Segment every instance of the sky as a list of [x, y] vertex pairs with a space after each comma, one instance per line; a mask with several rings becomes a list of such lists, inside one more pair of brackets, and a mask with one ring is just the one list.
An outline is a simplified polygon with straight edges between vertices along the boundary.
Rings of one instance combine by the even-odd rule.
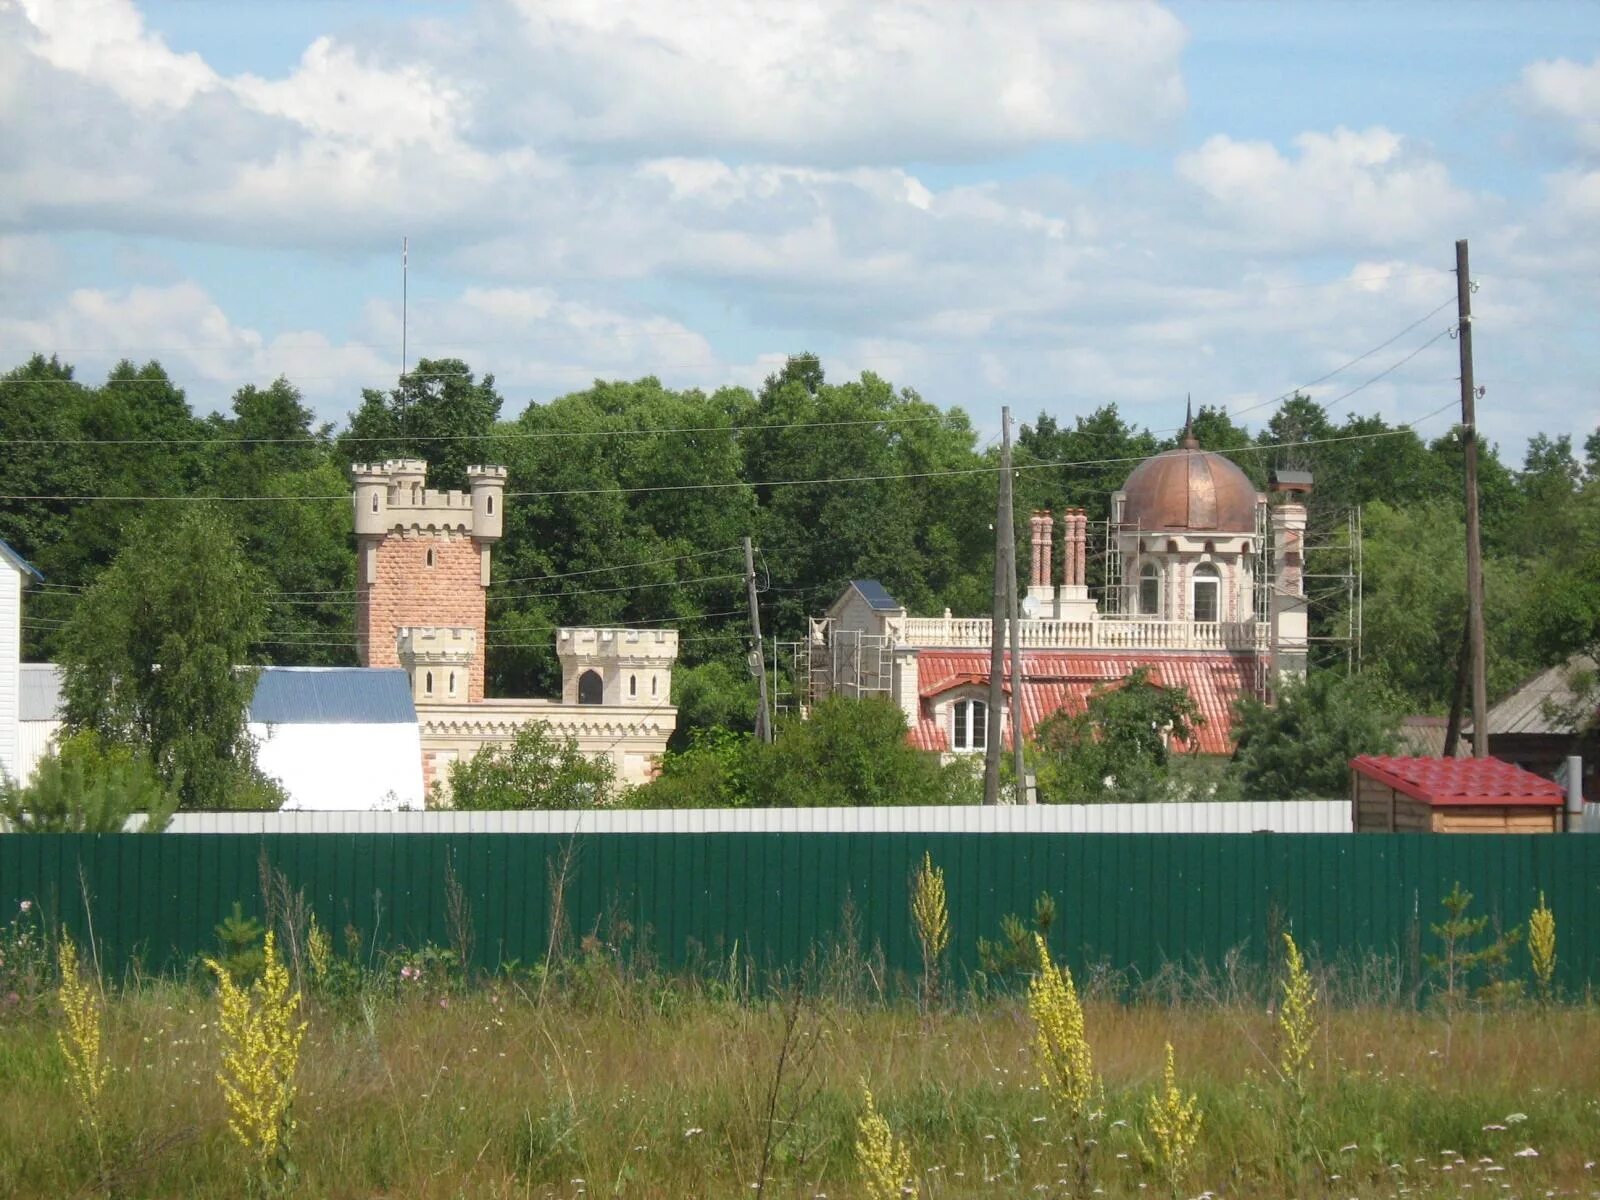
[[91, 382], [120, 358], [162, 361], [201, 412], [225, 409], [236, 388], [287, 376], [321, 417], [342, 421], [367, 387], [392, 386], [402, 366], [402, 239], [409, 239], [404, 338], [406, 358], [455, 356], [495, 376], [509, 415], [601, 379], [655, 375], [672, 387], [755, 386], [791, 353], [814, 351], [834, 381], [870, 371], [996, 431], [1001, 409], [1068, 422], [1107, 403], [1157, 431], [1180, 424], [1186, 395], [1259, 426], [1282, 395], [1302, 386], [1339, 419], [1353, 410], [1445, 433], [1457, 411], [1454, 241], [1470, 239], [1479, 425], [1515, 465], [1534, 431], [1583, 437], [1600, 423], [1600, 12], [1594, 3], [1108, 3], [552, 0], [0, 0], [0, 369], [55, 353]]

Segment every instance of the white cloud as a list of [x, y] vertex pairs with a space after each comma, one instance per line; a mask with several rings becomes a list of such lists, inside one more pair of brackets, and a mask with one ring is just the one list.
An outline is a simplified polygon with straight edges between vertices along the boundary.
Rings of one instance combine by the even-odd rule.
[[1521, 74], [1521, 92], [1525, 101], [1534, 111], [1569, 123], [1577, 140], [1591, 151], [1600, 150], [1600, 55], [1586, 65], [1567, 59], [1547, 60], [1529, 64]]
[[1292, 139], [1298, 154], [1288, 157], [1271, 144], [1217, 135], [1177, 159], [1177, 173], [1209, 197], [1220, 216], [1233, 224], [1245, 240], [1304, 253], [1332, 244], [1347, 247], [1387, 246], [1440, 235], [1468, 218], [1477, 205], [1473, 197], [1453, 184], [1446, 165], [1382, 126], [1358, 132], [1341, 127], [1330, 133], [1308, 131]]
[[184, 107], [199, 93], [217, 85], [218, 77], [199, 55], [173, 53], [161, 38], [148, 32], [137, 9], [125, 0], [21, 0], [21, 11], [32, 27], [26, 42], [34, 54], [59, 69], [92, 79], [141, 109]]
[[554, 137], [565, 143], [688, 153], [738, 150], [808, 162], [877, 162], [936, 157], [986, 157], [1048, 142], [1145, 135], [1179, 115], [1186, 102], [1178, 61], [1186, 36], [1177, 18], [1146, 0], [1084, 0], [1071, 4], [1028, 6], [953, 0], [935, 4], [896, 0], [862, 5], [851, 0], [695, 0], [655, 5], [619, 0], [513, 0], [519, 88], [500, 126], [508, 136]]

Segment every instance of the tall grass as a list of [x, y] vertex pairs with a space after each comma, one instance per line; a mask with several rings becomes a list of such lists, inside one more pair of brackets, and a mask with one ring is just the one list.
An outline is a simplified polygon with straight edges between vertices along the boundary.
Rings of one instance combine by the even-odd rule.
[[[814, 1056], [813, 1088], [795, 1092], [776, 1131], [764, 1099], [792, 1023], [784, 998], [756, 993], [730, 964], [726, 978], [674, 978], [630, 968], [594, 945], [556, 972], [526, 972], [465, 985], [437, 971], [398, 982], [398, 965], [335, 995], [313, 988], [298, 1077], [292, 1194], [314, 1197], [749, 1196], [759, 1168], [767, 1196], [864, 1195], [857, 1163], [865, 1077], [886, 1127], [906, 1146], [923, 1197], [1062, 1195], [1072, 1183], [1035, 1060], [1034, 1028], [1021, 997], [997, 996], [923, 1013], [913, 1000], [879, 999], [869, 983], [813, 990], [804, 1017]], [[1084, 988], [1084, 1020], [1105, 1094], [1094, 1182], [1107, 1196], [1151, 1196], [1169, 1183], [1151, 1152], [1150, 1093], [1163, 1089], [1169, 1043], [1204, 1122], [1184, 1170], [1187, 1195], [1383, 1197], [1588, 1194], [1600, 1188], [1592, 1161], [1600, 1148], [1600, 1010], [1590, 1007], [1467, 1009], [1445, 1017], [1409, 1007], [1322, 1005], [1310, 1054], [1301, 1157], [1285, 1141], [1274, 1040], [1276, 1015], [1250, 987], [1222, 996], [1213, 981], [1187, 980], [1182, 1003], [1109, 1001]], [[57, 1197], [104, 1189], [122, 1197], [233, 1197], [240, 1193], [239, 1150], [215, 1076], [223, 1047], [209, 984], [149, 979], [108, 995], [102, 1053], [112, 1069], [100, 1096], [105, 1174], [80, 1119], [51, 1007], [17, 1008], [0, 1032], [0, 1196]]]

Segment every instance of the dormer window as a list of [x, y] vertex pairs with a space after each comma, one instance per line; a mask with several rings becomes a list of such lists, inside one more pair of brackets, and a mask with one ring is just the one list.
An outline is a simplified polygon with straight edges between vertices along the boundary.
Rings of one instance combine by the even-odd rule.
[[963, 753], [979, 752], [987, 748], [987, 706], [984, 701], [975, 699], [961, 699], [951, 704], [950, 731], [952, 750]]

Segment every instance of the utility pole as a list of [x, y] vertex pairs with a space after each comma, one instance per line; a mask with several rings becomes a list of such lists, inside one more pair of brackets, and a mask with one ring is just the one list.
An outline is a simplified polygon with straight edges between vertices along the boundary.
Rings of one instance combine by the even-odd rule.
[[1470, 644], [1470, 622], [1464, 622], [1460, 646], [1457, 657], [1455, 678], [1447, 721], [1443, 752], [1445, 758], [1455, 758], [1459, 742], [1469, 674]]
[[752, 543], [750, 537], [743, 537], [742, 542], [744, 555], [752, 650], [748, 656], [751, 672], [758, 681], [758, 709], [755, 721], [755, 736], [759, 742], [772, 742], [773, 734], [769, 713], [766, 673], [763, 661], [763, 642], [761, 633]]
[[1015, 543], [1012, 517], [1010, 433], [1009, 406], [1002, 407], [1002, 440], [995, 526], [995, 558], [992, 605], [991, 656], [986, 724], [984, 788], [984, 805], [993, 806], [999, 804], [999, 794], [1004, 702], [1003, 680], [1004, 674], [1005, 629], [1012, 586], [1008, 587], [1006, 580], [1015, 574], [1009, 566]]
[[[1027, 803], [1023, 741], [1022, 737], [1024, 700], [1020, 634], [1020, 607], [1017, 582], [1018, 576], [1015, 551], [1014, 506], [1008, 503], [1007, 522], [1007, 575], [1011, 662], [1010, 674], [1011, 690], [1010, 713], [1013, 742], [1014, 790], [1014, 803], [1021, 805]], [[1012, 490], [1008, 483], [1007, 491], [1009, 502]], [[1008, 468], [1008, 481], [1012, 473]]]
[[1455, 243], [1458, 304], [1458, 339], [1460, 351], [1460, 388], [1464, 445], [1467, 556], [1468, 624], [1472, 672], [1473, 757], [1487, 757], [1488, 715], [1486, 676], [1486, 641], [1483, 610], [1483, 585], [1478, 484], [1478, 440], [1475, 422], [1475, 390], [1473, 370], [1470, 296], [1472, 288], [1470, 276], [1467, 239]]

